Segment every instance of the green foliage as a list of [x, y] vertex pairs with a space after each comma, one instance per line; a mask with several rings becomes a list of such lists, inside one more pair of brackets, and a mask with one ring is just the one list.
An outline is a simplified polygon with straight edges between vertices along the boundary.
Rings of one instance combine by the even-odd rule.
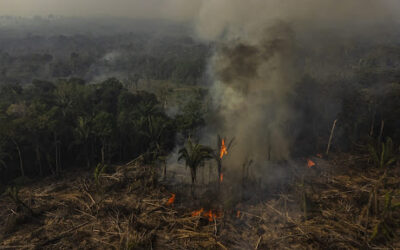
[[391, 213], [397, 209], [400, 209], [400, 202], [393, 204], [393, 196], [394, 196], [392, 191], [389, 191], [389, 192], [385, 194], [385, 200], [384, 213], [387, 214]]
[[100, 188], [100, 178], [102, 174], [106, 171], [107, 167], [108, 166], [100, 163], [99, 163], [94, 170], [93, 177], [94, 175], [94, 180], [97, 187], [98, 188]]
[[114, 120], [112, 114], [108, 113], [109, 112], [100, 111], [93, 119], [93, 134], [102, 141], [102, 147], [104, 147], [107, 139], [111, 136], [114, 130]]
[[392, 240], [395, 236], [396, 226], [397, 228], [396, 222], [393, 217], [393, 213], [398, 210], [400, 209], [400, 202], [393, 204], [392, 199], [393, 201], [393, 193], [394, 192], [390, 191], [389, 192], [385, 194], [385, 203], [382, 211], [379, 217], [380, 217], [379, 221], [374, 225], [373, 231], [370, 238], [370, 241], [378, 240], [379, 239], [383, 239], [388, 241]]
[[59, 174], [64, 168], [74, 165], [90, 167], [91, 163], [129, 160], [147, 152], [151, 161], [161, 155], [165, 156], [173, 149], [176, 130], [174, 120], [168, 117], [161, 108], [155, 95], [145, 92], [129, 93], [117, 79], [112, 78], [99, 84], [86, 85], [79, 79], [62, 80], [55, 84], [43, 81], [35, 81], [32, 85], [21, 88], [13, 85], [0, 87], [0, 163], [2, 172], [7, 165], [6, 176], [1, 177], [6, 182], [20, 175], [29, 175], [55, 173]]
[[81, 116], [79, 116], [77, 121], [77, 125], [74, 132], [75, 132], [75, 137], [77, 138], [78, 142], [86, 142], [89, 138], [92, 133], [91, 126], [90, 126], [91, 121], [89, 118]]
[[379, 146], [374, 146], [371, 144], [368, 145], [368, 149], [370, 157], [376, 167], [381, 168], [385, 168], [390, 166], [396, 162], [398, 158], [398, 157], [395, 152], [392, 139], [391, 138], [387, 138], [386, 142], [382, 142]]
[[[90, 77], [90, 81], [97, 77], [100, 72], [129, 76], [136, 82], [143, 79], [170, 80], [176, 82], [195, 83], [205, 72], [209, 46], [192, 39], [180, 25], [170, 24], [157, 27], [161, 32], [154, 32], [153, 28], [128, 29], [123, 32], [117, 31], [118, 35], [114, 32], [122, 27], [133, 27], [131, 23], [126, 23], [121, 26], [116, 24], [110, 29], [101, 29], [102, 35], [95, 37], [83, 33], [81, 27], [77, 37], [70, 29], [70, 25], [65, 25], [64, 21], [57, 25], [60, 29], [61, 34], [66, 32], [71, 35], [55, 35], [53, 28], [50, 35], [44, 28], [39, 31], [30, 30], [26, 35], [35, 33], [35, 43], [26, 40], [14, 37], [14, 32], [1, 31], [0, 42], [5, 45], [15, 40], [12, 46], [2, 46], [0, 53], [0, 82], [7, 82], [12, 80], [16, 82], [31, 82], [34, 78], [45, 79], [76, 77], [85, 78]], [[46, 20], [47, 24], [54, 25], [55, 20]], [[86, 27], [87, 31], [93, 32], [93, 27]], [[50, 36], [58, 39], [47, 39]], [[111, 22], [103, 22], [108, 26]], [[146, 23], [143, 27], [149, 27]], [[33, 27], [32, 25], [28, 25], [25, 27]], [[152, 23], [150, 27], [155, 27]]]
[[185, 160], [185, 162], [186, 166], [190, 168], [191, 172], [191, 176], [192, 184], [196, 181], [197, 169], [203, 164], [205, 160], [210, 159], [213, 157], [213, 149], [207, 146], [192, 142], [193, 141], [189, 138], [185, 147], [179, 150], [179, 156], [178, 160]]
[[182, 113], [177, 116], [176, 119], [177, 126], [180, 132], [186, 137], [192, 136], [195, 134], [196, 130], [197, 129], [205, 125], [204, 115], [205, 113], [203, 109], [201, 101], [197, 100], [193, 100], [189, 102], [182, 108]]
[[307, 220], [309, 213], [310, 201], [308, 196], [304, 179], [304, 174], [301, 179], [301, 183], [297, 185], [299, 186], [301, 197], [301, 209], [303, 212], [304, 221], [305, 220]]

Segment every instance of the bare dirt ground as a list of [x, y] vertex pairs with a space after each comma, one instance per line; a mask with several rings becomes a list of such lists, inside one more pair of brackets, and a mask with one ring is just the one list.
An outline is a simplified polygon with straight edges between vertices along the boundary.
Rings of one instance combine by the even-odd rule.
[[338, 155], [328, 161], [313, 157], [317, 165], [308, 169], [307, 163], [288, 167], [290, 173], [283, 186], [257, 187], [254, 181], [243, 182], [239, 189], [231, 189], [229, 183], [222, 183], [219, 192], [215, 185], [197, 185], [192, 193], [188, 184], [170, 184], [160, 181], [156, 169], [136, 162], [127, 165], [110, 167], [107, 173], [102, 175], [98, 185], [93, 179], [93, 172], [68, 172], [61, 180], [51, 177], [23, 187], [18, 194], [19, 202], [6, 195], [0, 196], [0, 249], [276, 249], [400, 249], [400, 210], [397, 205], [400, 201], [400, 165], [388, 169], [362, 168], [365, 164], [363, 156]]

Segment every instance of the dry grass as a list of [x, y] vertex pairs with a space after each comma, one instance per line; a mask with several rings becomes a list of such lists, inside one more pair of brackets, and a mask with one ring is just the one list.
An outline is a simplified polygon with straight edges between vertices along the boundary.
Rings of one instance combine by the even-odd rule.
[[[332, 160], [328, 164], [316, 159], [318, 171], [314, 169], [296, 170], [300, 176], [294, 176], [294, 181], [285, 190], [257, 202], [239, 202], [225, 209], [220, 217], [211, 221], [203, 217], [192, 217], [191, 212], [198, 208], [198, 202], [192, 198], [183, 185], [173, 192], [177, 194], [173, 207], [165, 205], [171, 193], [167, 187], [157, 183], [157, 177], [153, 168], [133, 162], [126, 166], [116, 166], [112, 172], [101, 177], [101, 189], [96, 188], [90, 173], [71, 173], [61, 180], [47, 179], [21, 190], [19, 197], [35, 211], [35, 217], [27, 215], [6, 197], [0, 197], [0, 215], [3, 219], [0, 223], [0, 249], [73, 249], [78, 248], [105, 249], [347, 249], [400, 248], [400, 231], [398, 226], [394, 239], [389, 240], [380, 238], [370, 239], [375, 225], [379, 222], [385, 194], [390, 190], [399, 190], [399, 166], [388, 172], [384, 182], [380, 179], [383, 174], [378, 170], [372, 169], [361, 171], [349, 157], [341, 157], [347, 161]], [[392, 219], [399, 222], [400, 214], [395, 212]], [[393, 197], [394, 202], [400, 199], [398, 192]], [[303, 186], [299, 185], [301, 177], [305, 180]], [[307, 197], [306, 202], [301, 197]], [[305, 202], [306, 207], [301, 206]]]

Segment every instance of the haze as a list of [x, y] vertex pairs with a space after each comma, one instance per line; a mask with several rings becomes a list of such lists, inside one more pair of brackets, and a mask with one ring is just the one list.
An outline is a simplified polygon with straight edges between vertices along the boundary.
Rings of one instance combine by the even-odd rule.
[[115, 1], [101, 0], [71, 0], [67, 1], [59, 0], [0, 0], [0, 15], [30, 16], [39, 15], [46, 15], [83, 16], [114, 16], [123, 17], [146, 18], [164, 18], [176, 20], [185, 20], [195, 15], [201, 1], [189, 0], [119, 0]]

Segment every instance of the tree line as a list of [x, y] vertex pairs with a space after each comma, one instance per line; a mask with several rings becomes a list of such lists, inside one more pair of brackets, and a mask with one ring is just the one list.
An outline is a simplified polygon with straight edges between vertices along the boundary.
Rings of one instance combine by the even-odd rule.
[[[188, 130], [192, 124], [178, 128], [176, 119], [167, 116], [155, 95], [144, 91], [130, 92], [114, 77], [98, 84], [86, 84], [82, 79], [75, 79], [61, 80], [57, 83], [35, 80], [32, 84], [22, 87], [17, 84], [5, 84], [0, 86], [0, 175], [3, 183], [8, 181], [18, 176], [29, 176], [53, 174], [59, 174], [66, 168], [72, 166], [89, 167], [99, 163], [119, 162], [139, 156], [144, 154], [146, 160], [150, 161], [162, 155], [167, 155], [174, 147], [177, 130]], [[182, 114], [177, 119], [182, 121]]]

